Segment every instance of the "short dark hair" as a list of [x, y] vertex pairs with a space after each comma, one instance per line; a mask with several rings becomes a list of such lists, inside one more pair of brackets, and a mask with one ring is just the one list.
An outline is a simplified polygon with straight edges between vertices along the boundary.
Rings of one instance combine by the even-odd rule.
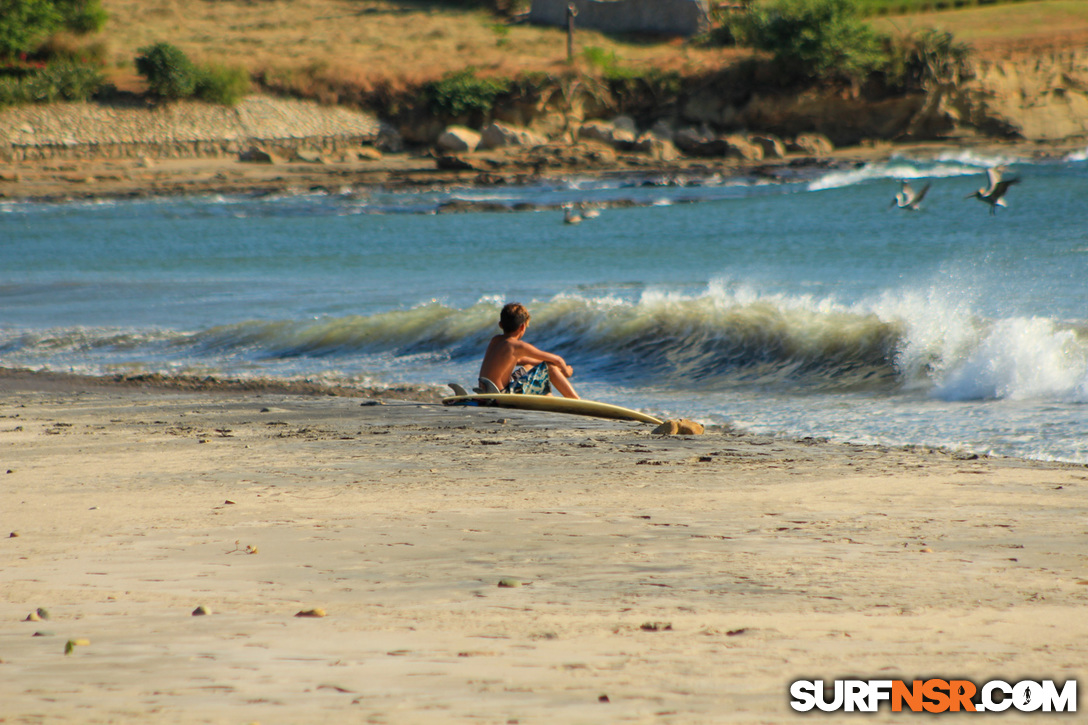
[[516, 302], [512, 302], [505, 305], [500, 312], [500, 319], [499, 324], [504, 333], [513, 333], [524, 324], [528, 323], [530, 319], [530, 314], [526, 308], [521, 304]]

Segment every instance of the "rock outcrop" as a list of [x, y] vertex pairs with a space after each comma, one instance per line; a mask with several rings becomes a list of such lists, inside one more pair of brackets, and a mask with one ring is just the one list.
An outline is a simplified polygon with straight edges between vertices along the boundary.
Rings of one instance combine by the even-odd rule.
[[944, 107], [952, 122], [967, 123], [985, 130], [1003, 131], [1030, 140], [1051, 141], [1088, 136], [1088, 50], [1026, 59], [982, 62], [975, 67], [975, 78], [966, 84]]

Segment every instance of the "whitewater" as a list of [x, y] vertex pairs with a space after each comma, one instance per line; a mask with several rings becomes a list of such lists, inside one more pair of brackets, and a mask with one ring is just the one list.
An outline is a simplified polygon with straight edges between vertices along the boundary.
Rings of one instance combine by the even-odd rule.
[[[64, 203], [0, 203], [0, 366], [90, 374], [155, 372], [373, 385], [471, 383], [503, 302], [521, 300], [533, 313], [529, 341], [562, 354], [576, 369], [574, 382], [584, 397], [761, 433], [891, 445], [935, 446], [980, 453], [1088, 464], [1088, 151], [1045, 161], [961, 151], [924, 159], [901, 156], [852, 168], [754, 177], [651, 177], [623, 180], [574, 177], [535, 185], [411, 192], [376, 189], [255, 196], [218, 196]], [[966, 196], [985, 183], [985, 167], [999, 164], [1021, 179], [996, 214]], [[932, 185], [921, 212], [910, 212], [889, 206], [902, 180]], [[451, 202], [482, 202], [537, 211], [435, 213]], [[562, 203], [588, 203], [602, 212], [578, 225], [563, 225]]]

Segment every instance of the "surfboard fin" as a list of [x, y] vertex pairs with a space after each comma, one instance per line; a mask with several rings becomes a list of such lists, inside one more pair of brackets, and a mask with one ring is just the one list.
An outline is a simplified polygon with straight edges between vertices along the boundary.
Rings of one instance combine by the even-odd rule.
[[474, 388], [474, 392], [482, 394], [498, 394], [502, 392], [493, 381], [485, 377], [479, 377], [479, 388]]
[[467, 396], [468, 394], [465, 388], [460, 385], [456, 383], [448, 383], [448, 385], [453, 391], [456, 396]]

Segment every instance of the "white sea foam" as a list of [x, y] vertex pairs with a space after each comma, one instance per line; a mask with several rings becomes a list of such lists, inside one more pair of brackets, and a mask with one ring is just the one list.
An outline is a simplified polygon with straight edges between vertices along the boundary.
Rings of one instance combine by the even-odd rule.
[[1063, 160], [1072, 163], [1088, 161], [1088, 148], [1082, 149], [1084, 150], [1069, 153]]
[[1018, 157], [1005, 154], [984, 154], [968, 149], [958, 149], [943, 152], [936, 157], [937, 161], [943, 163], [955, 163], [974, 167], [979, 170], [995, 166], [1012, 164], [1022, 160]]
[[1088, 402], [1088, 349], [1071, 330], [1058, 330], [1052, 320], [1037, 318], [1013, 318], [997, 322], [971, 353], [955, 362], [935, 387], [934, 395], [945, 400], [1007, 399], [1016, 400], [1058, 400], [1066, 402]]
[[894, 159], [890, 161], [866, 165], [860, 168], [846, 171], [833, 171], [809, 183], [807, 187], [808, 191], [818, 191], [846, 187], [877, 180], [893, 179], [898, 180], [930, 178], [945, 178], [969, 175], [977, 173], [979, 169], [961, 163], [941, 165], [906, 159]]

